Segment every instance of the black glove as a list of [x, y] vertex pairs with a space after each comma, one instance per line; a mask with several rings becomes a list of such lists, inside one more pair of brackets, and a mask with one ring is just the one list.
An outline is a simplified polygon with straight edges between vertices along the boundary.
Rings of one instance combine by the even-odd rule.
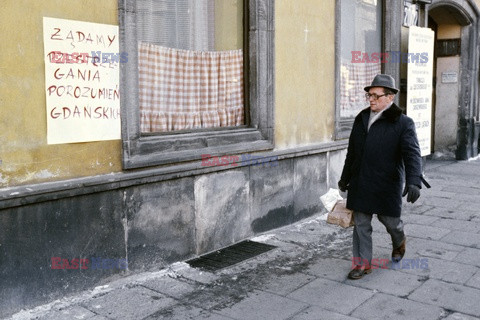
[[338, 183], [338, 188], [339, 186], [340, 191], [345, 192], [348, 188], [347, 183], [342, 180], [341, 179]]
[[407, 202], [409, 202], [414, 203], [420, 196], [420, 188], [415, 185], [407, 185], [409, 186], [405, 186], [405, 188], [403, 192], [402, 197], [408, 194], [407, 198]]

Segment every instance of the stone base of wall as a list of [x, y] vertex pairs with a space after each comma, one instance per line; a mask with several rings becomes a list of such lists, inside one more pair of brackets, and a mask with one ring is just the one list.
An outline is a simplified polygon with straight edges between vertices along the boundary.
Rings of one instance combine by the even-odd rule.
[[262, 232], [289, 224], [324, 210], [319, 199], [330, 187], [336, 187], [345, 156], [345, 148], [280, 159], [276, 164], [241, 166], [224, 170], [153, 182], [143, 180], [129, 185], [110, 181], [111, 187], [96, 192], [94, 187], [88, 194], [66, 195], [59, 191], [43, 196], [37, 195], [36, 200], [24, 205], [4, 206], [0, 213], [0, 317], [5, 317], [24, 308], [29, 308], [73, 293], [100, 285], [113, 276], [123, 275], [128, 262], [128, 271], [137, 272], [162, 268], [171, 263], [183, 260], [233, 244]]

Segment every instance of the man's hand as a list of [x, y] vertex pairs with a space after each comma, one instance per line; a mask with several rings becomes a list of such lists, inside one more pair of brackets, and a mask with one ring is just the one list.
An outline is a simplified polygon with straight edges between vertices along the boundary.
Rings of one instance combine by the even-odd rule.
[[345, 192], [348, 188], [347, 183], [341, 180], [338, 182], [338, 186], [340, 190], [340, 191]]
[[420, 196], [420, 188], [415, 185], [407, 185], [409, 186], [405, 186], [405, 188], [403, 192], [402, 197], [408, 194], [407, 198], [407, 202], [409, 202], [414, 203]]

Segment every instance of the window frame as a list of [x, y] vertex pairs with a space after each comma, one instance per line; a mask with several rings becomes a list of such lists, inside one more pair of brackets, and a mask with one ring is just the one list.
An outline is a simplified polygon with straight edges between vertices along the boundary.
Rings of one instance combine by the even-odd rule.
[[[377, 0], [381, 2], [383, 7], [382, 16], [382, 52], [390, 52], [401, 51], [401, 30], [403, 19], [403, 1], [393, 0]], [[341, 90], [340, 75], [341, 59], [337, 53], [335, 65], [335, 122], [335, 140], [348, 139], [353, 126], [354, 118], [340, 118], [340, 98], [339, 94]], [[335, 14], [337, 22], [335, 26], [335, 52], [341, 53], [341, 18], [341, 2], [336, 0]], [[400, 86], [400, 63], [389, 62], [382, 63], [381, 72], [392, 75], [398, 87]], [[398, 105], [399, 95], [396, 95], [394, 102]]]
[[138, 46], [136, 24], [136, 0], [118, 0], [120, 51], [128, 53], [128, 62], [120, 65], [121, 118], [122, 162], [124, 169], [130, 169], [200, 160], [203, 153], [215, 156], [270, 150], [274, 148], [274, 0], [244, 0], [244, 77], [245, 125], [238, 127], [216, 128], [195, 131], [153, 135], [140, 133], [140, 115], [138, 97]]

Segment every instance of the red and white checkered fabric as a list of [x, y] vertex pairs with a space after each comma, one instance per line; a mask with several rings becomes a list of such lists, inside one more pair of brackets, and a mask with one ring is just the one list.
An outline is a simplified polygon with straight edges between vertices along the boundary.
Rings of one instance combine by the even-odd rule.
[[243, 63], [243, 50], [221, 51], [194, 51], [169, 48], [142, 42], [139, 46], [139, 88], [140, 122], [141, 132], [162, 132], [187, 129], [235, 126], [244, 125]]
[[370, 85], [375, 76], [381, 72], [381, 63], [352, 63], [350, 61], [341, 63], [340, 103], [340, 117], [354, 117], [364, 108], [368, 106], [368, 102], [366, 101], [364, 87]]

